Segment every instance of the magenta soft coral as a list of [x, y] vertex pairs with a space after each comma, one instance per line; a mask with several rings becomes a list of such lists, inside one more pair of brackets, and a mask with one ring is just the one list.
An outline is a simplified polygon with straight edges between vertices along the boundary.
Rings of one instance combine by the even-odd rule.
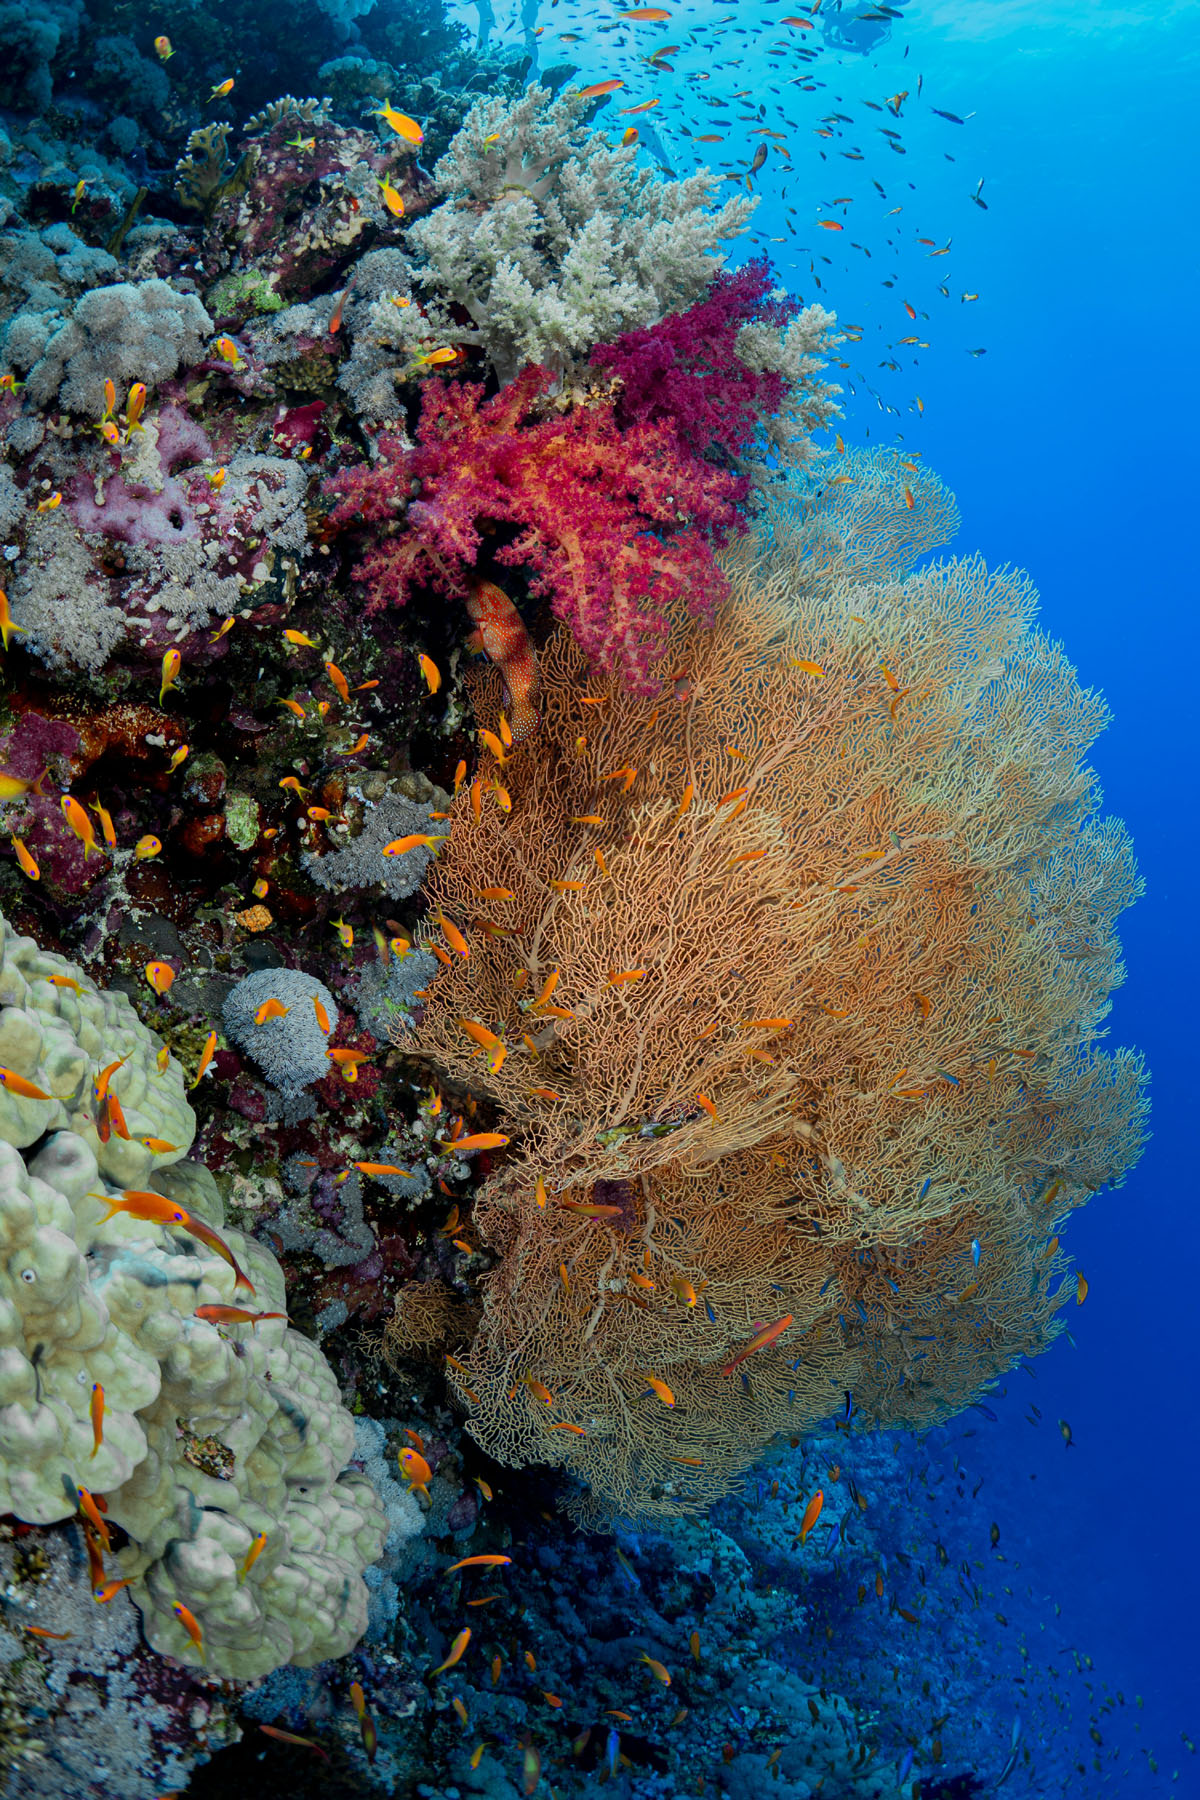
[[669, 422], [685, 450], [698, 457], [733, 465], [750, 448], [760, 421], [779, 412], [787, 388], [779, 373], [753, 370], [737, 355], [737, 339], [742, 327], [754, 321], [784, 327], [799, 309], [796, 302], [769, 298], [773, 277], [765, 257], [735, 272], [719, 274], [706, 297], [684, 312], [669, 315], [651, 327], [623, 334], [615, 343], [598, 347], [591, 356], [592, 365], [622, 383], [617, 403], [617, 420], [624, 429], [642, 423]]
[[[708, 616], [727, 591], [712, 550], [737, 523], [745, 486], [738, 477], [684, 452], [671, 421], [651, 418], [619, 427], [610, 405], [600, 402], [537, 418], [537, 403], [553, 382], [550, 371], [532, 366], [492, 399], [484, 400], [482, 386], [431, 381], [425, 391], [416, 448], [382, 435], [374, 464], [347, 470], [332, 480], [331, 529], [372, 527], [372, 538], [352, 574], [372, 587], [367, 613], [404, 602], [419, 585], [464, 598], [484, 541], [495, 560], [526, 569], [532, 593], [550, 598], [555, 616], [567, 624], [598, 669], [619, 671], [634, 691], [653, 692], [650, 670], [679, 605]], [[404, 509], [404, 498], [415, 482], [419, 495]]]

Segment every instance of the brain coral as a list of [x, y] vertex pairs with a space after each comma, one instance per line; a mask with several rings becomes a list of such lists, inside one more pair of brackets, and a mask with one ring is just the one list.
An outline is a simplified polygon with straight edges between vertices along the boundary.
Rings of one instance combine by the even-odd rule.
[[[1036, 597], [1026, 577], [971, 557], [912, 568], [953, 527], [953, 500], [933, 477], [912, 479], [889, 456], [857, 461], [861, 498], [829, 502], [804, 479], [767, 501], [755, 532], [723, 557], [732, 592], [711, 627], [679, 621], [661, 667], [675, 677], [651, 709], [610, 680], [584, 722], [582, 656], [562, 632], [541, 653], [543, 724], [505, 763], [511, 812], [454, 801], [447, 843], [425, 882], [432, 909], [464, 925], [471, 949], [438, 972], [413, 1046], [455, 1084], [487, 1096], [515, 1147], [477, 1194], [467, 1230], [492, 1259], [471, 1306], [418, 1288], [401, 1297], [391, 1341], [395, 1354], [438, 1339], [457, 1356], [450, 1380], [484, 1449], [509, 1463], [558, 1462], [573, 1474], [581, 1516], [700, 1508], [725, 1490], [776, 1432], [801, 1432], [854, 1400], [862, 1424], [921, 1428], [949, 1417], [1056, 1335], [1075, 1284], [1058, 1238], [1063, 1219], [1136, 1162], [1142, 1140], [1144, 1071], [1136, 1054], [1096, 1047], [1122, 967], [1114, 922], [1140, 886], [1124, 827], [1095, 817], [1099, 794], [1084, 755], [1106, 717], [1056, 645], [1031, 628]], [[480, 883], [507, 888], [503, 937], [471, 930]], [[502, 1038], [506, 1057], [480, 1055], [470, 1023]], [[762, 1324], [781, 1325], [778, 1341], [743, 1356]], [[499, 695], [493, 684], [480, 720], [494, 729]]]
[[[42, 1100], [0, 1090], [0, 1509], [40, 1524], [75, 1516], [79, 1485], [105, 1498], [107, 1520], [132, 1540], [110, 1560], [105, 1573], [127, 1579], [152, 1647], [196, 1666], [202, 1658], [172, 1609], [181, 1602], [200, 1623], [208, 1672], [233, 1679], [253, 1679], [288, 1661], [313, 1662], [348, 1651], [366, 1624], [366, 1592], [360, 1576], [382, 1544], [384, 1516], [368, 1482], [344, 1470], [355, 1436], [331, 1370], [314, 1346], [279, 1319], [252, 1326], [200, 1319], [197, 1308], [234, 1304], [269, 1313], [285, 1310], [283, 1274], [268, 1250], [221, 1225], [221, 1200], [206, 1168], [180, 1160], [196, 1129], [177, 1062], [157, 1069], [158, 1042], [122, 996], [101, 993], [61, 958], [43, 953], [0, 918], [0, 1066], [51, 1096]], [[128, 1187], [165, 1194], [190, 1217], [215, 1230], [254, 1284], [254, 1296], [237, 1287], [230, 1263], [190, 1232], [118, 1212], [106, 1220], [106, 1201]], [[121, 1059], [111, 1078], [132, 1137], [99, 1141], [94, 1122], [93, 1083], [100, 1069]], [[97, 1446], [92, 1419], [94, 1383], [103, 1390], [102, 1435]], [[243, 1581], [238, 1573], [260, 1532], [266, 1545]], [[173, 1146], [150, 1150], [141, 1135]]]
[[[331, 1071], [327, 1051], [330, 1033], [336, 1031], [339, 1015], [337, 1005], [328, 988], [319, 980], [300, 971], [279, 967], [258, 970], [242, 979], [227, 996], [223, 1010], [223, 1024], [230, 1039], [254, 1058], [270, 1082], [286, 1095], [293, 1096]], [[288, 1010], [257, 1023], [256, 1016], [263, 1005], [275, 1000]], [[323, 1029], [315, 1011], [318, 1004], [324, 1009], [329, 1029]]]

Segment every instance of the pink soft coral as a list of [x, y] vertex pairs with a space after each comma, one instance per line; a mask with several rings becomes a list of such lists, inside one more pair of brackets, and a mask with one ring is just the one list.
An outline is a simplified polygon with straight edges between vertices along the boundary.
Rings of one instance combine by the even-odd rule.
[[[634, 691], [652, 692], [650, 669], [680, 602], [708, 617], [727, 589], [711, 551], [738, 522], [745, 487], [740, 478], [685, 452], [669, 419], [646, 419], [619, 428], [611, 406], [603, 401], [538, 418], [537, 403], [552, 383], [550, 371], [532, 366], [490, 400], [480, 385], [430, 382], [425, 392], [416, 448], [381, 435], [377, 462], [335, 476], [330, 527], [374, 526], [376, 535], [352, 573], [373, 588], [366, 612], [404, 602], [415, 587], [429, 586], [464, 599], [483, 543], [496, 560], [527, 569], [532, 593], [551, 598], [554, 615], [568, 625], [589, 657], [602, 670], [619, 670]], [[403, 498], [415, 482], [420, 488], [404, 515]]]
[[592, 354], [592, 365], [621, 381], [616, 417], [623, 428], [647, 422], [668, 422], [678, 435], [681, 447], [695, 456], [733, 465], [751, 447], [761, 420], [780, 411], [788, 385], [778, 372], [753, 370], [737, 354], [738, 332], [752, 322], [784, 327], [799, 309], [796, 302], [769, 298], [773, 276], [764, 257], [735, 272], [719, 274], [706, 297], [682, 313], [669, 315], [649, 328], [628, 332], [612, 344], [599, 346]]

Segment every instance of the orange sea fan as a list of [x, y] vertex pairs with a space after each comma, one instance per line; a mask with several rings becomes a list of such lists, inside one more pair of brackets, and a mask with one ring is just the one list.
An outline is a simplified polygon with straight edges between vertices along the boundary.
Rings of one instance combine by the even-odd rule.
[[[1063, 1258], [1046, 1250], [1057, 1220], [1131, 1166], [1141, 1145], [1143, 1071], [1136, 1056], [1091, 1048], [1121, 968], [1112, 922], [1138, 889], [1128, 841], [1118, 822], [1094, 822], [1095, 782], [1081, 757], [1105, 718], [1057, 648], [1030, 629], [1035, 597], [1025, 577], [966, 558], [908, 573], [923, 512], [879, 497], [894, 472], [886, 457], [872, 469], [868, 548], [852, 537], [858, 513], [809, 489], [771, 501], [755, 534], [723, 558], [732, 593], [711, 630], [686, 622], [672, 633], [656, 702], [594, 679], [562, 630], [542, 653], [542, 728], [504, 763], [507, 812], [481, 787], [455, 801], [447, 846], [426, 880], [432, 907], [461, 921], [472, 951], [439, 973], [414, 1048], [449, 1080], [492, 1102], [514, 1144], [510, 1162], [477, 1192], [472, 1234], [492, 1259], [452, 1384], [482, 1445], [505, 1461], [560, 1463], [576, 1477], [574, 1509], [585, 1518], [702, 1506], [727, 1487], [776, 1431], [803, 1431], [854, 1398], [863, 1422], [924, 1425], [955, 1412], [1001, 1370], [1054, 1336]], [[791, 1315], [788, 1331], [729, 1375], [720, 1372], [760, 1325]], [[930, 476], [919, 487], [935, 541], [953, 508]], [[500, 1038], [507, 1055], [487, 1057], [464, 1018]], [[905, 580], [883, 580], [890, 529]], [[496, 691], [482, 687], [479, 723], [494, 730]], [[391, 1349], [404, 1354], [406, 1306], [402, 1295]]]

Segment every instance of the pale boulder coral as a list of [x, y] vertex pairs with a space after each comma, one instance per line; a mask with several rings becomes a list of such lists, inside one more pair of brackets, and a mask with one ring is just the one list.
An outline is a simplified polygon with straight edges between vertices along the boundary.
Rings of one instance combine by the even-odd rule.
[[[196, 1129], [177, 1062], [158, 1070], [158, 1042], [122, 996], [100, 993], [63, 959], [45, 955], [0, 919], [0, 1067], [49, 1096], [41, 1099], [0, 1086], [0, 1509], [43, 1525], [75, 1515], [81, 1486], [105, 1496], [108, 1519], [132, 1538], [107, 1569], [127, 1579], [152, 1647], [198, 1666], [200, 1657], [173, 1609], [182, 1603], [200, 1623], [208, 1673], [252, 1680], [289, 1661], [314, 1662], [347, 1652], [365, 1628], [368, 1602], [361, 1571], [379, 1554], [387, 1524], [368, 1480], [347, 1468], [355, 1437], [332, 1372], [315, 1346], [278, 1318], [253, 1326], [199, 1317], [198, 1308], [236, 1304], [253, 1311], [285, 1313], [283, 1274], [269, 1250], [223, 1225], [220, 1197], [207, 1169], [180, 1160]], [[254, 1287], [238, 1287], [230, 1262], [177, 1223], [159, 1224], [107, 1206], [129, 1187], [165, 1194], [187, 1215], [216, 1230]], [[101, 1141], [95, 1129], [94, 1082], [99, 1069], [123, 1059], [111, 1077], [132, 1136]], [[95, 1386], [104, 1389], [100, 1442], [91, 1422]], [[242, 1579], [246, 1557], [261, 1532], [267, 1545]], [[173, 1145], [154, 1153], [140, 1136]]]

